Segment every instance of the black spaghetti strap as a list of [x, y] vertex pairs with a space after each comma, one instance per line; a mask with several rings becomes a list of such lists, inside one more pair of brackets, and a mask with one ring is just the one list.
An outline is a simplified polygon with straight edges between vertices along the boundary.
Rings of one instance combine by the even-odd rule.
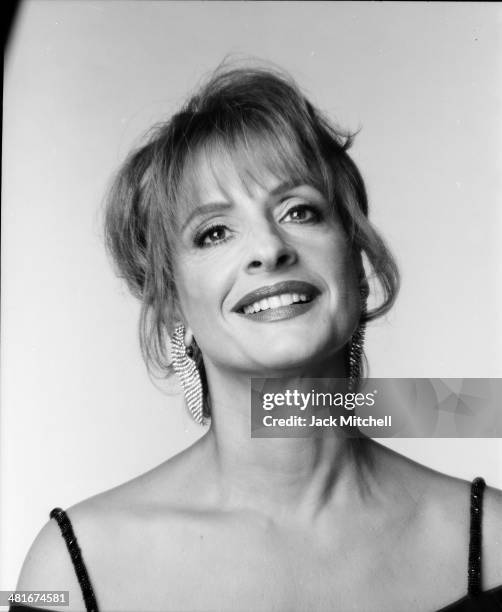
[[81, 550], [79, 546], [70, 521], [65, 511], [60, 508], [55, 508], [50, 513], [50, 519], [54, 518], [57, 522], [59, 526], [64, 539], [74, 567], [81, 589], [87, 612], [99, 612], [93, 589], [82, 556]]
[[480, 594], [482, 589], [481, 580], [482, 563], [481, 558], [482, 530], [482, 521], [483, 493], [486, 485], [483, 478], [478, 477], [473, 480], [471, 487], [470, 527], [469, 555], [468, 566], [468, 596], [474, 597]]

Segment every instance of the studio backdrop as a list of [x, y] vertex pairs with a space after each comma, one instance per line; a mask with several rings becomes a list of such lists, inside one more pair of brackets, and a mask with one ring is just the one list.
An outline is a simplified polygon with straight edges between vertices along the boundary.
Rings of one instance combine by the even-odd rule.
[[[312, 100], [342, 127], [357, 133], [351, 153], [361, 169], [368, 188], [371, 218], [396, 256], [403, 278], [399, 299], [389, 314], [368, 327], [366, 349], [372, 377], [500, 377], [502, 373], [502, 232], [501, 227], [502, 9], [499, 4], [443, 3], [219, 2], [31, 2], [22, 3], [7, 53], [4, 90], [2, 249], [2, 361], [0, 543], [0, 589], [13, 589], [27, 549], [55, 506], [65, 507], [140, 474], [188, 446], [203, 432], [187, 415], [180, 398], [149, 380], [139, 349], [136, 326], [140, 308], [114, 273], [104, 251], [102, 225], [103, 198], [112, 173], [149, 126], [169, 116], [196, 85], [226, 58], [238, 60], [249, 57], [273, 62], [291, 73]], [[384, 443], [431, 467], [468, 480], [479, 474], [491, 485], [502, 487], [502, 441], [494, 439], [387, 439]]]

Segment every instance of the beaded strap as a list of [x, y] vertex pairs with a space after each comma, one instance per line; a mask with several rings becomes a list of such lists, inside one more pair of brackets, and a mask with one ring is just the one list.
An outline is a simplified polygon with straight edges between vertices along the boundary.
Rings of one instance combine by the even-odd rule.
[[468, 564], [468, 595], [472, 597], [477, 596], [481, 591], [481, 552], [482, 530], [482, 519], [483, 493], [486, 485], [484, 479], [479, 477], [473, 480], [471, 487], [470, 527], [469, 557]]
[[57, 522], [59, 526], [64, 539], [74, 567], [79, 583], [81, 589], [87, 612], [99, 612], [93, 589], [82, 556], [81, 550], [78, 543], [70, 521], [65, 511], [60, 508], [55, 508], [50, 513], [50, 519], [54, 518]]

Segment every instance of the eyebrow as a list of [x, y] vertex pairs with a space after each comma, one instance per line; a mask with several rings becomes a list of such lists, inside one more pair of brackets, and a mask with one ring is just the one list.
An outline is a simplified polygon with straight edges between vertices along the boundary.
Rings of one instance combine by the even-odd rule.
[[187, 218], [184, 222], [182, 226], [182, 232], [187, 227], [194, 218], [201, 215], [214, 213], [219, 212], [230, 209], [234, 206], [232, 203], [226, 202], [212, 202], [195, 207], [190, 213]]
[[[182, 225], [181, 231], [184, 231], [194, 218], [206, 214], [211, 214], [217, 212], [221, 212], [233, 208], [235, 204], [228, 202], [213, 202], [200, 205], [191, 210], [191, 211]], [[282, 182], [269, 192], [268, 193], [269, 196], [275, 196], [282, 192], [287, 191], [300, 186], [304, 184], [291, 180], [287, 180]]]

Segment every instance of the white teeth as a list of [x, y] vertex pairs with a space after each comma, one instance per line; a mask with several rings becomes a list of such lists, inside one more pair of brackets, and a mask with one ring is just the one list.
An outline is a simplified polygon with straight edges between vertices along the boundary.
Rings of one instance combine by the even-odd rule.
[[265, 310], [276, 308], [293, 304], [293, 303], [306, 302], [309, 298], [306, 294], [286, 293], [283, 294], [262, 299], [244, 307], [242, 311], [246, 314], [250, 314]]
[[279, 296], [279, 297], [282, 306], [286, 306], [291, 304], [293, 303], [293, 299], [291, 294], [283, 294]]

